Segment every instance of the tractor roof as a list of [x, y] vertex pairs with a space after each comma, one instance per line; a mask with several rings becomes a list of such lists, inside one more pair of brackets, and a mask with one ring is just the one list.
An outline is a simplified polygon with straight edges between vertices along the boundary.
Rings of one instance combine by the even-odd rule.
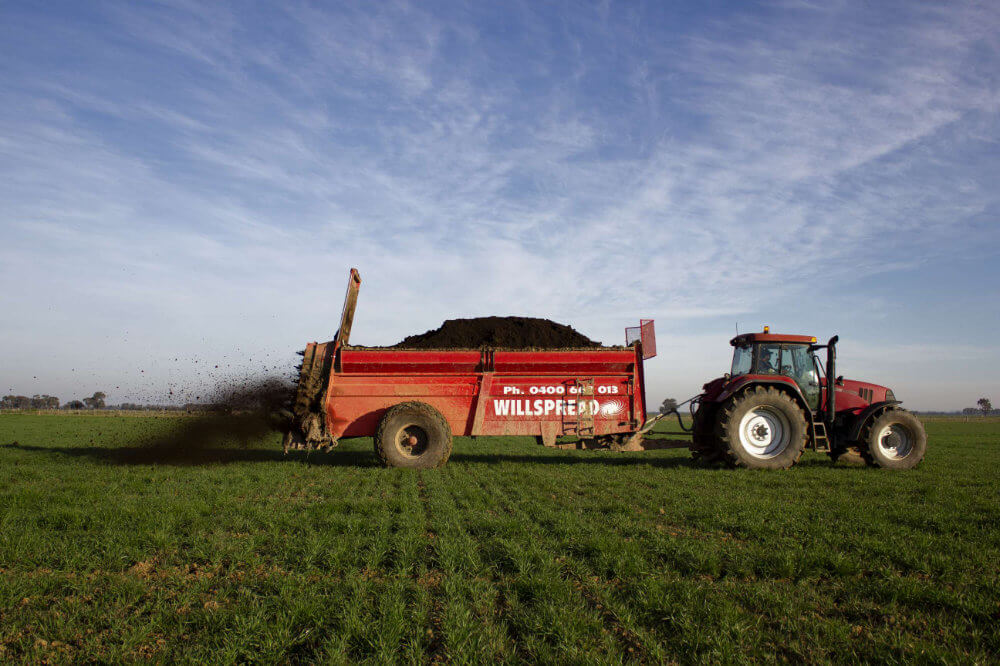
[[817, 341], [815, 337], [811, 336], [779, 334], [768, 333], [750, 333], [738, 335], [731, 340], [730, 344], [734, 346], [740, 346], [752, 343], [774, 343], [779, 344], [783, 343], [790, 344], [813, 344]]

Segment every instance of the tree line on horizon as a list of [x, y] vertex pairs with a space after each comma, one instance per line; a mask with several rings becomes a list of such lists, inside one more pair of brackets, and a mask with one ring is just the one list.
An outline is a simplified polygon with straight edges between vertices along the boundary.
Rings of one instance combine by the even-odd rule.
[[106, 407], [106, 396], [105, 392], [97, 391], [92, 396], [78, 400], [71, 400], [62, 406], [58, 397], [45, 394], [36, 394], [30, 397], [21, 395], [7, 395], [0, 398], [0, 409], [102, 409]]
[[45, 394], [36, 394], [30, 397], [21, 395], [7, 395], [0, 398], [0, 409], [41, 409], [45, 410], [64, 409], [101, 409], [106, 408], [106, 393], [97, 390], [92, 396], [81, 399], [73, 400], [61, 405], [58, 397]]
[[0, 398], [0, 410], [56, 410], [60, 409], [69, 410], [110, 409], [124, 411], [204, 411], [212, 409], [212, 405], [199, 403], [189, 403], [182, 405], [145, 404], [126, 402], [115, 405], [106, 404], [107, 395], [99, 390], [89, 397], [71, 400], [63, 404], [58, 397], [45, 394], [29, 396], [9, 394]]

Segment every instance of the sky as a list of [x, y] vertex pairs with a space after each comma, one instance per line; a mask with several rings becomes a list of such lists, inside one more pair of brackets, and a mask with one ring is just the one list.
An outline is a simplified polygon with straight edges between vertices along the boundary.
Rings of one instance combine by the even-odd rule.
[[761, 330], [840, 338], [839, 369], [848, 377], [888, 385], [911, 409], [962, 409], [984, 395], [1000, 403], [1000, 186], [1000, 4], [992, 2], [412, 2], [5, 2], [0, 14], [0, 391], [74, 399], [105, 390], [111, 403], [186, 399], [224, 376], [288, 372], [304, 342], [329, 339], [337, 325], [349, 268], [359, 268], [363, 281], [351, 342], [387, 345], [456, 317], [519, 315], [553, 318], [607, 344], [622, 344], [624, 327], [655, 319], [659, 354], [646, 365], [648, 402], [688, 398], [729, 368], [734, 333]]

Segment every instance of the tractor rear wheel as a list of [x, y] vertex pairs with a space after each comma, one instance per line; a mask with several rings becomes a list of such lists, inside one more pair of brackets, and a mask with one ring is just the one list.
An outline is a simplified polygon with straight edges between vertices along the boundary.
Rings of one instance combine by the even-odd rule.
[[428, 469], [443, 466], [447, 461], [452, 450], [453, 441], [451, 428], [443, 416], [429, 404], [418, 402], [408, 402], [395, 405], [386, 411], [377, 428], [374, 438], [374, 450], [381, 463], [386, 466]]
[[693, 415], [691, 452], [694, 460], [710, 463], [719, 462], [724, 458], [724, 450], [716, 434], [715, 423], [715, 417], [719, 405], [712, 403], [701, 403]]
[[867, 426], [864, 432], [862, 454], [869, 465], [889, 469], [913, 469], [923, 460], [926, 450], [927, 438], [922, 423], [910, 412], [900, 409], [889, 409]]
[[717, 420], [717, 435], [724, 447], [726, 459], [730, 464], [755, 469], [786, 469], [795, 464], [803, 453], [806, 443], [807, 423], [802, 410], [792, 397], [786, 393], [770, 387], [757, 386], [729, 399], [720, 408]]

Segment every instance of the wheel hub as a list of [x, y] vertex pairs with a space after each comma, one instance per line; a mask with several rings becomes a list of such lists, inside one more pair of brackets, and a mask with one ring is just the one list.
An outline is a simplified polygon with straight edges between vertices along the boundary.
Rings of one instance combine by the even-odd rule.
[[893, 459], [901, 459], [907, 457], [913, 449], [913, 439], [907, 429], [899, 423], [885, 426], [878, 434], [878, 447], [883, 456]]
[[738, 431], [740, 442], [744, 450], [751, 456], [761, 459], [769, 459], [779, 455], [787, 448], [791, 440], [791, 428], [787, 418], [779, 410], [770, 408], [766, 405], [750, 409], [741, 419]]
[[419, 457], [427, 450], [429, 443], [429, 437], [426, 431], [422, 428], [414, 424], [410, 424], [399, 429], [395, 437], [396, 449], [406, 457]]

